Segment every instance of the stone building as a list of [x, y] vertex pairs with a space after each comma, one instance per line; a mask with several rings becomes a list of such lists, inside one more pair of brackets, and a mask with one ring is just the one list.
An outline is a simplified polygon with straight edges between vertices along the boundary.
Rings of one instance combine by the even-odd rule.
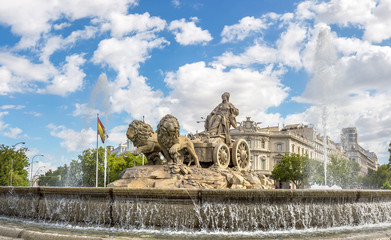
[[[270, 176], [275, 164], [279, 163], [284, 155], [294, 153], [305, 156], [323, 163], [324, 161], [324, 157], [323, 136], [317, 133], [315, 128], [311, 125], [295, 124], [291, 125], [287, 125], [281, 128], [279, 126], [275, 127], [260, 128], [256, 122], [252, 121], [250, 117], [247, 117], [247, 119], [240, 123], [237, 129], [233, 129], [230, 133], [233, 139], [243, 138], [246, 139], [249, 144], [251, 152], [250, 160], [252, 170], [261, 172], [263, 174]], [[330, 156], [335, 155], [342, 157], [346, 157], [341, 146], [327, 138], [326, 140], [328, 161], [330, 160]]]
[[248, 116], [246, 121], [241, 122], [237, 128], [230, 131], [231, 139], [237, 139], [241, 138], [245, 139], [248, 143], [250, 148], [250, 153], [251, 169], [259, 172], [265, 175], [271, 175], [271, 172], [274, 166], [273, 162], [270, 161], [270, 158], [272, 151], [276, 146], [271, 146], [270, 135], [270, 130], [261, 129], [256, 122], [252, 121]]
[[136, 148], [133, 144], [128, 138], [127, 141], [123, 143], [119, 144], [120, 145], [116, 148], [115, 148], [112, 150], [111, 151], [112, 154], [117, 154], [115, 155], [120, 156], [128, 152], [129, 152], [133, 153], [136, 149]]
[[[247, 119], [239, 124], [238, 128], [231, 130], [230, 134], [233, 139], [243, 138], [246, 139], [250, 147], [251, 153], [250, 159], [251, 163], [251, 169], [266, 175], [270, 176], [275, 164], [279, 163], [282, 157], [286, 154], [294, 153], [305, 156], [323, 163], [324, 161], [324, 137], [317, 133], [316, 129], [312, 125], [294, 124], [285, 126], [281, 128], [279, 126], [275, 127], [260, 128], [256, 122], [252, 121], [248, 116]], [[363, 149], [358, 143], [358, 136], [355, 128], [344, 128], [341, 137], [341, 143], [336, 143], [326, 137], [328, 163], [332, 155], [358, 162], [361, 168], [360, 175], [367, 175], [368, 168], [377, 169], [377, 158], [375, 153]]]
[[369, 169], [376, 170], [378, 165], [378, 160], [376, 155], [374, 152], [370, 152], [359, 145], [357, 129], [354, 127], [350, 127], [348, 128], [343, 128], [341, 136], [341, 144], [343, 148], [348, 159], [359, 163], [361, 168], [360, 173], [362, 176], [366, 175]]

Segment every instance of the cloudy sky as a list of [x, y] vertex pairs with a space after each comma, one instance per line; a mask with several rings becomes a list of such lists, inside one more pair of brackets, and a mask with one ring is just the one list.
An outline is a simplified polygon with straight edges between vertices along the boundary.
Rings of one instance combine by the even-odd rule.
[[[79, 0], [60, 1], [42, 0], [4, 0], [0, 7], [0, 142], [10, 146], [21, 141], [26, 141], [30, 157], [40, 153], [38, 166], [56, 167], [77, 158], [83, 149], [96, 147], [96, 116], [98, 112], [109, 133], [109, 145], [117, 146], [126, 140], [125, 132], [131, 120], [143, 118], [155, 128], [161, 117], [170, 112], [179, 119], [183, 133], [203, 130], [203, 124], [195, 122], [205, 116], [219, 103], [223, 92], [231, 92], [231, 102], [240, 110], [239, 121], [249, 116], [263, 127], [297, 123], [313, 124], [323, 135], [323, 121], [328, 135], [337, 143], [342, 128], [354, 126], [358, 129], [360, 145], [377, 153], [381, 164], [388, 161], [387, 145], [391, 138], [391, 89], [390, 85], [391, 71], [391, 0], [272, 1], [234, 0], [217, 1], [195, 0], [110, 0], [83, 1]], [[104, 72], [108, 78], [98, 78]]]

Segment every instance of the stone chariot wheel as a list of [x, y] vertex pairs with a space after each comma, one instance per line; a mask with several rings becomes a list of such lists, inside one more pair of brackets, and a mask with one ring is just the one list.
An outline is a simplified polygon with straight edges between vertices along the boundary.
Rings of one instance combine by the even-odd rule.
[[243, 139], [239, 139], [234, 142], [232, 149], [232, 161], [234, 166], [238, 167], [239, 170], [248, 170], [250, 165], [250, 149], [248, 143]]
[[224, 143], [220, 143], [216, 145], [213, 152], [213, 163], [222, 168], [227, 168], [230, 162], [230, 150], [228, 146]]

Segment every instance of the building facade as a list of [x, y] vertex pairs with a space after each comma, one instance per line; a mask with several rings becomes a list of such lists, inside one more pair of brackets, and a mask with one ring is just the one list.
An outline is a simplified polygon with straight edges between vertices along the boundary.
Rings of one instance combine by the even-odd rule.
[[127, 139], [127, 141], [123, 143], [119, 144], [120, 145], [116, 148], [115, 148], [112, 150], [111, 151], [112, 154], [117, 154], [115, 155], [120, 156], [124, 154], [129, 152], [132, 153], [137, 149], [129, 139]]
[[377, 170], [378, 162], [377, 156], [374, 152], [370, 152], [359, 145], [357, 129], [354, 127], [351, 127], [342, 129], [341, 140], [341, 144], [349, 160], [359, 163], [361, 169], [359, 174], [363, 176], [368, 173], [368, 169]]
[[343, 133], [341, 136], [341, 143], [332, 142], [328, 136], [325, 142], [324, 137], [317, 133], [316, 129], [311, 125], [295, 124], [282, 127], [274, 127], [260, 128], [257, 122], [252, 121], [249, 116], [245, 121], [241, 122], [238, 127], [230, 132], [232, 138], [237, 139], [241, 138], [246, 139], [250, 147], [251, 153], [250, 155], [251, 169], [271, 177], [271, 172], [276, 164], [279, 163], [284, 155], [293, 153], [308, 157], [323, 163], [325, 157], [324, 150], [324, 141], [326, 144], [327, 154], [327, 161], [330, 162], [331, 156], [336, 156], [340, 158], [345, 158], [360, 163], [360, 175], [366, 175], [369, 168], [373, 169], [377, 169], [377, 158], [375, 153], [363, 149], [358, 143], [358, 138], [356, 128], [349, 128], [343, 129]]

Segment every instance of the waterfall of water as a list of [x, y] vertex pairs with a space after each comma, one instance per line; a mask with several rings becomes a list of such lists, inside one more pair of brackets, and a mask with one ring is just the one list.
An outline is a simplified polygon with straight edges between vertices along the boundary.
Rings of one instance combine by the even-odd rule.
[[126, 230], [149, 229], [172, 231], [184, 231], [231, 232], [276, 231], [298, 229], [325, 229], [344, 226], [354, 226], [383, 223], [391, 223], [391, 191], [349, 191], [299, 190], [293, 191], [277, 190], [261, 191], [263, 190], [245, 191], [201, 190], [133, 189], [85, 188], [14, 188], [0, 187], [0, 216], [12, 216], [24, 219], [36, 220], [46, 223], [93, 227], [109, 227]]

